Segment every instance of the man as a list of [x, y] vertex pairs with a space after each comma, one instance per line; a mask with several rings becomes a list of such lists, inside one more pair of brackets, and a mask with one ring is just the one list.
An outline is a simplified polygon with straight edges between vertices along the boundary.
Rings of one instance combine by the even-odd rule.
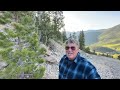
[[80, 56], [79, 49], [79, 43], [76, 41], [72, 39], [70, 39], [66, 41], [66, 47], [65, 45], [66, 55], [64, 55], [61, 59], [59, 63], [59, 79], [101, 79], [101, 78], [96, 69], [95, 66], [92, 65], [88, 60], [83, 57]]

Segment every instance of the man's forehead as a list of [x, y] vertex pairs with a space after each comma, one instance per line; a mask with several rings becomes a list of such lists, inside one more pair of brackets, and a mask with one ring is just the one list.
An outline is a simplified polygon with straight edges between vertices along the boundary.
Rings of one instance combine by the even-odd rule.
[[77, 46], [77, 44], [73, 43], [70, 43], [66, 44], [66, 46]]

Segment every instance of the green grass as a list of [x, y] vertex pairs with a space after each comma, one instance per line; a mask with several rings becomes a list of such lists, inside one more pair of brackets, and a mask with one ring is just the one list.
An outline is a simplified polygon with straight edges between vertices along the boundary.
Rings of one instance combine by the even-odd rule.
[[99, 52], [94, 52], [98, 54], [96, 55], [101, 55], [103, 53]]
[[111, 56], [113, 56], [113, 58], [117, 59], [120, 54], [115, 54]]
[[110, 48], [117, 51], [120, 51], [120, 44], [105, 44], [101, 46], [105, 47]]
[[97, 43], [92, 45], [91, 44], [90, 49], [100, 48], [98, 47], [104, 47], [112, 49], [118, 52], [120, 52], [120, 43], [111, 44], [101, 43]]
[[[120, 43], [110, 44], [104, 44], [106, 43], [102, 44], [104, 43], [100, 44], [102, 43], [97, 44], [99, 43], [93, 45], [89, 48], [93, 49], [101, 47], [104, 47], [112, 49], [118, 52], [120, 52]], [[115, 53], [112, 55], [114, 59], [117, 59], [120, 54]], [[96, 55], [102, 55], [103, 53], [99, 52], [95, 52], [98, 54]], [[104, 54], [105, 54], [106, 53], [104, 53]]]

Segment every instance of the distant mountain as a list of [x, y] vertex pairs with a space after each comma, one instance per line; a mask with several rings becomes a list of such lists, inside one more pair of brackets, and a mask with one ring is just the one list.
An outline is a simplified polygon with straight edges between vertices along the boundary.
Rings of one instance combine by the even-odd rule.
[[99, 37], [99, 41], [101, 41], [105, 43], [106, 44], [110, 43], [108, 44], [113, 44], [117, 43], [115, 44], [120, 43], [120, 24], [118, 25], [117, 25], [104, 31]]
[[98, 42], [99, 35], [102, 34], [103, 30], [87, 30], [89, 31], [84, 31], [85, 39], [85, 45], [87, 45], [87, 46]]
[[[100, 30], [90, 30], [84, 31], [85, 39], [85, 45], [87, 45], [87, 46], [95, 43], [98, 42], [98, 38], [100, 34], [103, 34], [101, 33], [105, 30], [102, 29]], [[67, 37], [71, 36], [69, 35], [71, 34], [72, 36], [73, 32], [67, 32]], [[76, 34], [77, 38], [78, 36], [80, 32], [81, 31], [77, 31]]]
[[[109, 53], [108, 52], [112, 54], [116, 54], [114, 53], [120, 54], [120, 24], [118, 25], [117, 25], [113, 27], [106, 29], [94, 30], [90, 30], [84, 31], [85, 37], [85, 45], [90, 47], [91, 50], [94, 50], [98, 52], [107, 53], [105, 52]], [[67, 37], [69, 37], [70, 33], [73, 34], [73, 32], [67, 32]], [[76, 32], [76, 36], [78, 37], [79, 33], [80, 32]]]
[[[102, 32], [98, 37], [98, 42], [94, 43], [95, 44], [90, 45], [90, 48], [96, 50], [97, 51], [104, 52], [104, 53], [107, 52], [114, 54], [116, 53], [120, 54], [120, 24], [115, 26], [102, 31]], [[102, 51], [101, 50], [102, 48]]]

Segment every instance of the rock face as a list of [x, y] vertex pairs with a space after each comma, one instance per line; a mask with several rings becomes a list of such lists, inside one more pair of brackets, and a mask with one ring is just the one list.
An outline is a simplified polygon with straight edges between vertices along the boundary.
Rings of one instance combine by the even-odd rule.
[[0, 70], [1, 70], [7, 66], [8, 66], [8, 64], [2, 61], [0, 63]]
[[[52, 40], [49, 46], [47, 47], [43, 45], [40, 46], [43, 47], [47, 49], [47, 54], [44, 56], [42, 57], [46, 60], [45, 67], [46, 67], [45, 74], [43, 77], [43, 79], [58, 79], [58, 73], [59, 69], [58, 66], [60, 65], [58, 65], [61, 58], [65, 53], [63, 46], [62, 46], [56, 42]], [[52, 48], [50, 48], [51, 46], [52, 44]]]

